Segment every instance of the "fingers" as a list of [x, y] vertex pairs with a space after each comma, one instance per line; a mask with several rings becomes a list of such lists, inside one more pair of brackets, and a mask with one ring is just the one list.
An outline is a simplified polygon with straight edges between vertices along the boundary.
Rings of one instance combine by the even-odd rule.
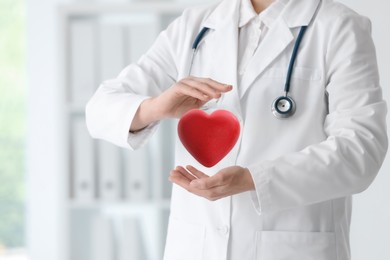
[[223, 180], [220, 175], [209, 176], [198, 170], [195, 167], [191, 166], [187, 166], [187, 170], [191, 172], [192, 174], [198, 178], [198, 179], [191, 181], [190, 185], [194, 188], [202, 190], [205, 190], [224, 185]]
[[189, 173], [187, 170], [180, 166], [178, 166], [173, 170], [171, 172], [169, 178], [170, 181], [179, 185], [188, 190], [190, 189], [190, 182], [196, 179], [196, 177]]
[[174, 169], [181, 174], [190, 181], [192, 181], [198, 178], [187, 171], [187, 170], [180, 166], [178, 166]]
[[200, 100], [205, 102], [209, 101], [212, 97], [208, 96], [205, 92], [200, 89], [195, 88], [183, 81], [182, 80], [179, 84], [178, 82], [179, 86], [178, 91], [182, 94], [186, 96], [192, 97]]
[[233, 87], [230, 85], [220, 83], [211, 79], [201, 78], [189, 77], [182, 79], [179, 83], [180, 91], [184, 94], [192, 97], [197, 98], [203, 101], [208, 101], [214, 98], [216, 99], [221, 97], [221, 94], [230, 91]]
[[[214, 201], [224, 197], [228, 195], [227, 190], [226, 192], [226, 187], [219, 187], [219, 186], [212, 188], [204, 190], [200, 189], [197, 188], [192, 186], [187, 174], [192, 175], [187, 172], [187, 173], [183, 172], [187, 170], [181, 167], [180, 169], [177, 168], [170, 173], [169, 179], [171, 182], [198, 196], [203, 197], [211, 201]], [[196, 178], [194, 177], [192, 176], [192, 178]]]
[[198, 78], [190, 77], [185, 79], [184, 78], [183, 82], [191, 87], [196, 89], [209, 97], [214, 98], [220, 98], [220, 97], [222, 93], [230, 91], [232, 88], [232, 86], [224, 84], [222, 84], [210, 79]]
[[202, 190], [206, 190], [220, 186], [222, 186], [225, 184], [223, 183], [222, 183], [219, 177], [214, 175], [214, 176], [209, 177], [207, 178], [199, 179], [192, 181], [191, 181], [190, 185], [195, 188]]
[[172, 170], [169, 177], [169, 181], [178, 185], [182, 187], [187, 190], [191, 189], [190, 188], [190, 180], [183, 175], [179, 171], [175, 170]]
[[204, 178], [210, 177], [209, 176], [200, 171], [194, 167], [190, 165], [189, 165], [185, 167], [187, 168], [187, 170], [197, 178], [199, 179]]
[[180, 186], [190, 192], [198, 196], [203, 197], [211, 201], [214, 201], [229, 196], [255, 189], [252, 178], [248, 169], [238, 166], [227, 167], [221, 170], [211, 177], [205, 174], [192, 166], [187, 166], [186, 169], [182, 167], [176, 167], [176, 169], [171, 172], [170, 181]]
[[188, 79], [185, 79], [181, 82], [183, 83], [191, 88], [195, 89], [196, 90], [206, 96], [210, 98], [218, 98], [221, 96], [221, 92], [218, 91], [213, 88], [209, 85], [205, 83], [195, 80], [191, 78], [186, 78]]
[[[195, 167], [191, 166], [186, 166], [187, 170], [180, 166], [176, 166], [175, 170], [171, 171], [170, 180], [171, 181], [176, 183], [175, 180], [179, 180], [181, 182], [177, 183], [182, 187], [185, 182], [185, 185], [188, 185], [195, 189], [204, 190], [219, 186], [220, 178], [213, 178], [196, 169]], [[187, 187], [184, 188], [188, 189]]]
[[189, 77], [192, 79], [196, 79], [196, 80], [205, 84], [207, 84], [214, 89], [220, 92], [222, 92], [224, 93], [229, 91], [232, 90], [232, 86], [229, 84], [225, 84], [221, 83], [209, 78], [203, 78]]

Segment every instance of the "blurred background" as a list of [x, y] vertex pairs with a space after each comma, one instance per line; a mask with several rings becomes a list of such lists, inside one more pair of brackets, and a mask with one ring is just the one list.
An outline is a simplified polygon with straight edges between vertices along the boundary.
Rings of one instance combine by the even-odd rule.
[[[158, 33], [162, 30], [187, 7], [211, 1], [203, 0], [143, 0], [0, 0], [0, 260], [159, 260], [162, 256], [169, 210], [169, 201], [171, 186], [167, 179], [168, 173], [173, 165], [173, 138], [174, 122], [164, 122], [158, 132], [146, 147], [135, 153], [89, 138], [84, 122], [84, 105], [102, 80], [115, 77], [125, 65], [135, 61], [150, 47]], [[390, 230], [390, 207], [386, 199], [390, 197], [390, 176], [385, 173], [390, 171], [390, 160], [387, 159], [378, 177], [368, 190], [354, 197], [354, 210], [351, 237], [353, 260], [390, 260], [387, 235]], [[344, 0], [342, 2], [371, 19], [385, 99], [390, 100], [390, 65], [389, 56], [390, 36], [386, 26], [390, 23], [390, 17], [386, 14], [390, 4], [382, 1]]]

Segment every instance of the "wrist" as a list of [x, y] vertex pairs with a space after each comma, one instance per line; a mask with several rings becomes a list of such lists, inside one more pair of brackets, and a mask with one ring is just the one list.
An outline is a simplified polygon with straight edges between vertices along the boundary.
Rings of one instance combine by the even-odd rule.
[[161, 117], [153, 101], [154, 98], [148, 98], [143, 100], [140, 104], [131, 124], [129, 131], [133, 133], [135, 133], [143, 129], [149, 125], [157, 121], [161, 120]]
[[147, 113], [149, 116], [150, 121], [153, 122], [159, 121], [163, 119], [168, 118], [168, 116], [162, 108], [162, 107], [159, 102], [158, 96], [156, 97], [152, 97], [143, 101], [145, 102], [144, 106], [146, 107], [147, 111]]
[[146, 99], [141, 103], [140, 107], [140, 111], [142, 111], [143, 119], [149, 123], [151, 123], [159, 120], [158, 117], [158, 115], [156, 115], [156, 111], [154, 99], [156, 98], [153, 97]]

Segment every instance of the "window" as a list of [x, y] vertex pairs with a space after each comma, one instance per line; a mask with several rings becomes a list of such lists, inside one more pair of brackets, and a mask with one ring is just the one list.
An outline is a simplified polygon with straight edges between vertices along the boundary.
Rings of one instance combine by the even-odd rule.
[[24, 0], [0, 0], [0, 260], [7, 259], [15, 259], [21, 260], [26, 258], [23, 251], [25, 244], [25, 183], [24, 179], [25, 167], [25, 141], [26, 131], [25, 127], [26, 111], [25, 101], [26, 93], [25, 53], [25, 4]]

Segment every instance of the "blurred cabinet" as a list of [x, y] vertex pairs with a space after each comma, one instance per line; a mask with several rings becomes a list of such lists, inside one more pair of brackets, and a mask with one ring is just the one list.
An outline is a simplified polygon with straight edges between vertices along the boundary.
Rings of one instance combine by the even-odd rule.
[[60, 10], [62, 35], [60, 39], [62, 67], [61, 71], [63, 104], [63, 110], [66, 128], [64, 139], [66, 150], [64, 158], [66, 167], [67, 192], [66, 219], [66, 250], [69, 254], [69, 260], [153, 260], [162, 259], [163, 249], [169, 212], [169, 202], [171, 186], [167, 179], [169, 172], [173, 168], [174, 122], [164, 122], [147, 146], [137, 151], [130, 151], [116, 147], [106, 142], [91, 139], [86, 129], [84, 111], [86, 103], [103, 80], [116, 77], [123, 68], [130, 63], [137, 61], [140, 56], [147, 51], [161, 30], [165, 29], [168, 24], [183, 11], [186, 6], [179, 3], [140, 1], [126, 4], [79, 4], [62, 6]]

